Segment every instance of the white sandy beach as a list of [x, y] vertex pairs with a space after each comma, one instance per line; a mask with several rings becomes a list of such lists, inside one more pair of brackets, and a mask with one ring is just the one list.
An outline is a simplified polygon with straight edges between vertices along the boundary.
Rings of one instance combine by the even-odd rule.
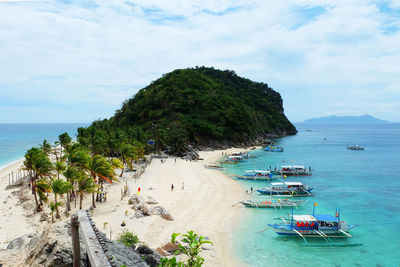
[[[168, 242], [173, 232], [185, 233], [189, 230], [193, 230], [197, 233], [206, 236], [212, 241], [213, 245], [207, 245], [202, 254], [206, 258], [204, 266], [244, 266], [244, 262], [239, 262], [233, 255], [231, 240], [232, 232], [240, 218], [243, 208], [231, 206], [243, 199], [245, 194], [234, 180], [224, 175], [221, 171], [206, 169], [203, 165], [219, 160], [222, 150], [208, 152], [200, 152], [200, 156], [203, 160], [189, 162], [179, 158], [169, 158], [162, 164], [160, 159], [154, 159], [145, 172], [138, 180], [132, 179], [133, 174], [128, 172], [117, 182], [107, 187], [108, 194], [107, 202], [97, 203], [97, 207], [94, 211], [93, 218], [99, 228], [110, 236], [110, 229], [113, 240], [124, 228], [132, 231], [147, 245], [155, 249]], [[33, 216], [33, 210], [24, 210], [16, 197], [10, 193], [19, 189], [4, 190], [8, 182], [8, 172], [20, 168], [22, 160], [5, 168], [0, 171], [1, 186], [0, 191], [0, 210], [2, 214], [0, 218], [0, 257], [5, 248], [11, 240], [24, 234], [41, 230], [39, 226], [46, 223], [39, 223], [39, 213]], [[141, 190], [140, 196], [145, 197], [150, 196], [156, 200], [159, 205], [167, 209], [174, 219], [173, 221], [166, 220], [156, 215], [139, 218], [134, 218], [134, 212], [128, 203], [128, 196], [121, 201], [121, 189], [126, 182], [131, 190], [131, 195], [136, 193], [139, 186]], [[89, 195], [85, 200], [83, 208], [87, 209], [91, 204]], [[241, 149], [229, 149], [223, 151], [228, 153]], [[62, 214], [62, 221], [70, 220]], [[126, 221], [126, 227], [121, 226], [122, 221]], [[176, 188], [171, 192], [171, 184]], [[47, 207], [44, 212], [49, 212]]]

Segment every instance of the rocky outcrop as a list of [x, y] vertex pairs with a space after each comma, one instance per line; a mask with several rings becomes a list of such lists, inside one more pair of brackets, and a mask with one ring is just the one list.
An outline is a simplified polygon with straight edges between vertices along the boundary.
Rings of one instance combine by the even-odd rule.
[[142, 197], [135, 195], [133, 195], [128, 201], [128, 203], [132, 205], [131, 208], [135, 210], [135, 214], [134, 217], [139, 218], [146, 216], [156, 215], [160, 215], [163, 218], [167, 220], [173, 220], [172, 216], [164, 207], [160, 206], [156, 206], [152, 205], [159, 203], [153, 199], [154, 198], [148, 197], [146, 203]]

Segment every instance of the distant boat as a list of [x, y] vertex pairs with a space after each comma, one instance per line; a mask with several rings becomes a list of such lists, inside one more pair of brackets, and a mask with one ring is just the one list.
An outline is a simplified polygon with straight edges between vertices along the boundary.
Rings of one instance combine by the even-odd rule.
[[225, 160], [221, 161], [220, 162], [220, 163], [225, 164], [237, 164], [241, 162], [244, 162], [245, 161], [243, 157], [244, 156], [228, 156]]
[[265, 188], [255, 190], [261, 194], [277, 195], [286, 196], [302, 197], [305, 196], [312, 196], [314, 195], [310, 192], [314, 189], [307, 185], [304, 185], [300, 182], [279, 182], [275, 183], [271, 183], [270, 185], [263, 187]]
[[260, 201], [248, 200], [239, 202], [245, 206], [245, 207], [256, 208], [275, 208], [273, 209], [280, 208], [278, 209], [287, 208], [291, 208], [300, 206], [306, 201], [304, 200], [298, 200], [278, 199], [272, 199], [270, 200]]
[[[348, 232], [359, 225], [350, 225], [346, 222], [340, 220], [340, 210], [337, 210], [335, 216], [329, 215], [314, 215], [314, 210], [312, 215], [292, 215], [287, 219], [281, 218], [284, 223], [278, 224], [268, 224], [278, 235], [293, 236], [301, 236], [307, 246], [357, 246], [362, 244], [334, 244], [330, 238], [349, 237], [353, 237]], [[324, 238], [326, 242], [322, 244], [308, 244], [306, 237], [313, 237]]]
[[255, 158], [256, 156], [248, 152], [234, 152], [230, 155], [233, 156], [238, 156], [243, 157], [243, 159]]
[[205, 165], [206, 168], [211, 169], [223, 169], [222, 163], [221, 165], [214, 164], [212, 163]]
[[268, 146], [264, 148], [264, 151], [273, 152], [283, 152], [283, 147], [269, 146]]
[[308, 170], [305, 166], [301, 165], [288, 165], [284, 166], [281, 166], [281, 169], [279, 170], [273, 170], [274, 174], [285, 176], [307, 176], [311, 175], [311, 167], [308, 168]]
[[277, 177], [274, 177], [271, 171], [259, 170], [247, 170], [242, 174], [244, 175], [235, 175], [233, 176], [237, 179], [244, 180], [252, 180], [267, 181], [275, 179], [277, 179]]
[[348, 150], [366, 150], [364, 148], [359, 145], [349, 145], [351, 146], [348, 145], [346, 146]]

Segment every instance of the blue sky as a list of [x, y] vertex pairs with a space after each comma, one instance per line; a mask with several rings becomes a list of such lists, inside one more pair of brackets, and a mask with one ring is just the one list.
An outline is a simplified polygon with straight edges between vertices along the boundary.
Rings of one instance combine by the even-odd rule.
[[111, 117], [123, 101], [160, 76], [177, 68], [204, 66], [233, 70], [239, 75], [257, 81], [266, 83], [282, 95], [286, 114], [291, 121], [298, 122], [309, 118], [331, 115], [355, 115], [370, 114], [382, 119], [400, 122], [400, 0], [384, 1], [349, 0], [330, 1], [320, 0], [289, 0], [285, 1], [255, 0], [199, 0], [195, 1], [179, 0], [163, 0], [55, 1], [8, 1], [0, 0], [0, 122], [90, 122], [96, 119]]

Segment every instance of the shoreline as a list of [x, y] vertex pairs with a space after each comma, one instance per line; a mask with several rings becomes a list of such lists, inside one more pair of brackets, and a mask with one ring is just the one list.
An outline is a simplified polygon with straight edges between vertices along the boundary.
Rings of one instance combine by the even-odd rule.
[[[222, 152], [227, 153], [234, 151], [244, 151], [243, 147], [230, 149], [199, 152], [200, 157], [205, 160], [189, 161], [180, 158], [170, 157], [162, 164], [159, 159], [154, 159], [140, 178], [135, 180], [132, 172], [126, 172], [119, 181], [107, 186], [108, 194], [107, 202], [99, 203], [94, 211], [93, 219], [100, 230], [109, 236], [111, 231], [112, 239], [116, 239], [118, 234], [126, 229], [134, 232], [147, 245], [155, 249], [170, 241], [173, 232], [185, 234], [188, 230], [193, 230], [198, 234], [208, 237], [214, 244], [205, 246], [202, 255], [205, 259], [204, 266], [247, 266], [237, 258], [233, 249], [232, 234], [240, 222], [243, 209], [237, 209], [230, 207], [245, 196], [239, 184], [220, 170], [206, 169], [204, 165], [218, 161], [222, 156]], [[8, 173], [17, 171], [23, 164], [24, 157], [8, 164], [0, 169], [0, 210], [4, 216], [0, 217], [0, 255], [10, 262], [22, 260], [22, 251], [18, 254], [6, 249], [9, 242], [18, 237], [28, 234], [38, 234], [50, 223], [40, 222], [40, 217], [44, 213], [49, 214], [47, 206], [45, 212], [33, 213], [33, 198], [27, 188], [20, 187], [4, 190], [8, 182]], [[140, 185], [141, 189], [140, 196], [146, 199], [149, 195], [170, 212], [174, 220], [170, 221], [164, 219], [157, 215], [135, 218], [127, 197], [121, 200], [121, 190], [127, 181], [130, 188], [130, 195], [135, 195]], [[88, 209], [91, 204], [91, 199], [88, 195], [83, 201], [83, 208]], [[30, 200], [21, 202], [19, 191], [23, 191], [25, 196]], [[70, 219], [62, 214], [62, 220], [57, 220], [56, 224], [65, 222]], [[73, 201], [71, 215], [76, 211]], [[169, 190], [172, 182], [175, 187], [174, 191]], [[126, 227], [121, 227], [122, 220], [126, 221]], [[184, 190], [180, 187], [184, 181]], [[116, 170], [117, 177], [120, 170]]]

